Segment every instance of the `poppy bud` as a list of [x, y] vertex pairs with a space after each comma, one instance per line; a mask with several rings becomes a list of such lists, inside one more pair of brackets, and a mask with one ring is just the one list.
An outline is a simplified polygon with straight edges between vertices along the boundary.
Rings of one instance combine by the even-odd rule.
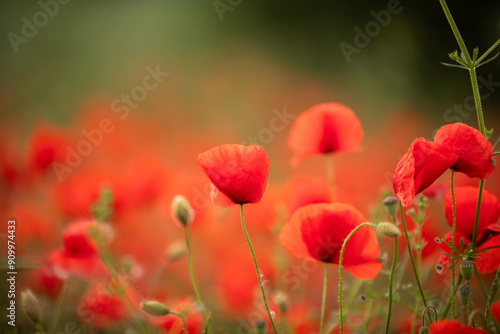
[[465, 260], [460, 263], [460, 271], [463, 278], [467, 281], [469, 281], [472, 277], [474, 273], [475, 268], [474, 261], [469, 260]]
[[141, 303], [140, 306], [141, 310], [151, 315], [156, 316], [164, 316], [169, 314], [170, 312], [168, 308], [163, 304], [157, 301], [152, 300], [150, 301], [146, 301]]
[[393, 224], [388, 222], [382, 222], [378, 224], [377, 225], [376, 230], [379, 235], [383, 235], [383, 236], [396, 238], [402, 235], [401, 234], [400, 230]]
[[280, 311], [282, 314], [286, 314], [288, 306], [288, 301], [287, 297], [284, 292], [278, 290], [274, 292], [273, 296], [273, 300], [275, 304], [279, 306]]
[[194, 217], [194, 212], [186, 198], [180, 195], [176, 195], [172, 202], [172, 213], [179, 223], [180, 223], [184, 226], [188, 226], [192, 221]]
[[29, 320], [35, 324], [41, 323], [41, 309], [40, 304], [38, 300], [29, 288], [21, 292], [21, 307], [26, 316]]
[[397, 204], [398, 200], [396, 197], [392, 196], [389, 196], [384, 199], [383, 203], [387, 211], [391, 216], [394, 220], [395, 219], [397, 212], [398, 209]]
[[168, 262], [174, 262], [178, 260], [184, 256], [186, 254], [187, 250], [184, 241], [176, 241], [169, 246], [167, 250], [167, 258]]
[[463, 305], [467, 305], [469, 302], [471, 296], [471, 292], [469, 286], [465, 284], [462, 284], [458, 289], [459, 296], [461, 301]]
[[260, 320], [255, 323], [256, 334], [265, 334], [266, 332], [267, 326], [266, 322]]

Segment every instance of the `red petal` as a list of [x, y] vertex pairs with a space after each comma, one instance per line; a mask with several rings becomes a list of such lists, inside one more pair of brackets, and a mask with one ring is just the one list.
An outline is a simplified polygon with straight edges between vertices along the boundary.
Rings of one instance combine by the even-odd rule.
[[269, 169], [269, 160], [265, 151], [260, 146], [254, 145], [247, 146], [232, 144], [226, 144], [214, 148], [198, 155], [197, 162], [202, 169], [216, 188], [230, 199], [235, 204], [257, 203], [261, 200], [266, 186]]
[[393, 179], [393, 186], [394, 190], [404, 207], [410, 206], [416, 194], [424, 190], [428, 187], [449, 168], [453, 165], [458, 158], [457, 155], [445, 148], [439, 146], [434, 143], [425, 141], [422, 137], [414, 140], [407, 152], [401, 159], [398, 164]]
[[[293, 214], [289, 222], [283, 226], [279, 236], [280, 244], [299, 259], [314, 260], [338, 264], [342, 244], [349, 233], [357, 226], [366, 221], [362, 213], [347, 204], [336, 203], [332, 204], [312, 204], [299, 209]], [[378, 259], [379, 253], [379, 247], [374, 231], [369, 228], [361, 228], [351, 238], [347, 244], [344, 254], [343, 265], [345, 269], [358, 279], [373, 279], [381, 269], [382, 265]]]
[[[477, 270], [481, 273], [491, 273], [496, 272], [500, 264], [500, 234], [483, 243], [478, 249], [480, 251], [485, 249], [487, 253], [480, 252], [478, 255], [480, 258], [478, 261], [476, 258], [475, 262]], [[497, 248], [491, 248], [495, 246]]]
[[363, 137], [363, 132], [359, 120], [352, 110], [341, 104], [337, 103], [326, 103], [314, 106], [305, 111], [298, 116], [293, 125], [289, 135], [288, 142], [289, 147], [295, 155], [292, 164], [297, 166], [304, 157], [326, 153], [343, 152], [355, 151], [359, 149], [359, 145]]
[[492, 162], [492, 157], [493, 149], [491, 143], [478, 130], [463, 123], [455, 123], [442, 126], [436, 133], [434, 140], [437, 144], [444, 146], [456, 153], [459, 157], [452, 168], [459, 172], [461, 172], [472, 178], [484, 179], [490, 176], [495, 168]]
[[498, 321], [500, 321], [500, 300], [491, 305], [490, 309], [491, 313], [495, 318]]
[[[470, 239], [472, 239], [476, 210], [479, 189], [475, 187], [455, 187], [455, 200], [456, 222], [457, 230]], [[500, 204], [496, 196], [484, 189], [482, 196], [482, 200], [478, 225], [478, 230], [477, 241], [487, 226], [498, 221], [500, 214]], [[445, 212], [448, 224], [453, 226], [452, 203], [451, 190], [444, 196]]]
[[428, 327], [430, 334], [446, 334], [450, 333], [457, 334], [486, 334], [486, 332], [482, 330], [473, 328], [468, 326], [465, 326], [458, 322], [450, 320], [440, 320], [442, 321], [432, 323]]

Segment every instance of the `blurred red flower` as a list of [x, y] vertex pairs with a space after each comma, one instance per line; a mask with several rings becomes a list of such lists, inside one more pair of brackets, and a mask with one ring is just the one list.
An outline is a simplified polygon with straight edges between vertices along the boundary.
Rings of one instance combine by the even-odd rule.
[[[197, 162], [213, 184], [221, 194], [213, 193], [212, 198], [215, 204], [223, 206], [237, 204], [256, 203], [260, 202], [266, 186], [269, 170], [269, 159], [263, 148], [257, 145], [247, 145], [227, 144], [214, 147], [214, 148], [198, 155]], [[217, 200], [216, 197], [222, 195], [226, 196], [225, 201]]]
[[[293, 214], [289, 222], [284, 225], [279, 235], [279, 240], [282, 246], [295, 256], [300, 259], [338, 264], [342, 245], [345, 239], [352, 230], [366, 220], [361, 212], [347, 204], [336, 203], [332, 204], [312, 204], [299, 209]], [[374, 279], [382, 268], [382, 264], [378, 258], [380, 251], [375, 232], [369, 228], [361, 228], [351, 238], [347, 244], [344, 254], [343, 265], [346, 270], [358, 279]]]
[[[488, 252], [479, 254], [480, 258], [475, 260], [475, 264], [478, 271], [482, 273], [488, 273], [495, 272], [500, 264], [500, 253], [498, 249], [491, 249], [491, 247], [500, 248], [500, 225], [498, 222], [500, 215], [500, 204], [496, 196], [485, 190], [483, 192], [477, 231], [476, 241], [477, 251], [484, 250]], [[454, 245], [458, 250], [460, 246], [460, 239], [464, 238], [464, 243], [466, 246], [472, 241], [476, 210], [477, 201], [479, 189], [475, 187], [455, 187], [455, 196], [456, 229]], [[452, 198], [450, 190], [444, 197], [446, 219], [449, 225], [453, 226]], [[442, 264], [450, 258], [442, 254], [439, 261], [445, 268], [449, 266]], [[441, 242], [440, 245], [445, 253], [449, 253], [450, 249], [445, 243]], [[444, 239], [448, 242], [452, 240], [452, 232], [449, 232]]]
[[492, 304], [490, 308], [491, 313], [497, 321], [500, 321], [500, 300]]
[[97, 246], [89, 233], [91, 228], [99, 228], [103, 234], [109, 235], [112, 232], [102, 226], [98, 226], [93, 220], [86, 220], [72, 223], [64, 229], [62, 238], [64, 247], [51, 253], [48, 259], [48, 268], [58, 277], [66, 280], [69, 276], [73, 275], [87, 279], [93, 279], [105, 276], [107, 272], [105, 267], [100, 258], [98, 253]]
[[421, 137], [414, 140], [406, 153], [401, 159], [398, 164], [393, 179], [393, 187], [397, 196], [401, 201], [404, 207], [410, 207], [416, 194], [420, 193], [428, 187], [440, 176], [457, 161], [458, 157], [455, 153], [434, 143], [426, 141]]
[[458, 159], [451, 168], [459, 172], [461, 172], [472, 178], [485, 179], [491, 175], [495, 168], [492, 162], [493, 150], [491, 143], [478, 130], [463, 123], [453, 123], [441, 127], [435, 134], [434, 141], [437, 144], [447, 148], [458, 155]]
[[292, 166], [297, 167], [304, 158], [318, 154], [355, 151], [359, 149], [360, 143], [363, 137], [363, 132], [359, 120], [352, 110], [341, 104], [337, 103], [325, 103], [316, 105], [308, 109], [299, 115], [293, 124], [288, 139], [288, 146], [294, 154], [292, 161]]
[[40, 125], [34, 129], [28, 141], [28, 165], [29, 171], [35, 173], [44, 171], [54, 162], [58, 162], [63, 163], [66, 155], [66, 147], [68, 144], [68, 140], [61, 130], [49, 127], [45, 125]]
[[442, 321], [432, 323], [428, 327], [430, 334], [446, 334], [450, 333], [459, 334], [481, 334], [486, 332], [480, 329], [473, 328], [469, 326], [465, 326], [458, 322], [450, 320], [440, 320]]
[[283, 189], [283, 198], [287, 213], [287, 219], [298, 209], [309, 204], [322, 203], [331, 203], [331, 198], [330, 191], [327, 183], [325, 180], [311, 177], [307, 175], [296, 175], [286, 183]]

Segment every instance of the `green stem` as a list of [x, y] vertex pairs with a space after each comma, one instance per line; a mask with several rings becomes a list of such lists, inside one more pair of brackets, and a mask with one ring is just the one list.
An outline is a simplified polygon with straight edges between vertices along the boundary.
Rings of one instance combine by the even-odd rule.
[[181, 315], [181, 314], [170, 311], [169, 314], [176, 316], [180, 318], [183, 324], [184, 334], [188, 334], [186, 321], [184, 317], [184, 316]]
[[244, 205], [240, 204], [240, 214], [242, 227], [248, 244], [251, 252], [259, 283], [264, 302], [270, 321], [274, 331], [274, 333], [278, 333], [269, 307], [267, 301], [261, 277], [254, 250], [248, 234], [244, 220], [243, 211], [243, 206]]
[[475, 101], [476, 110], [478, 121], [479, 129], [482, 134], [486, 137], [486, 131], [481, 101], [476, 73], [476, 68], [471, 66], [469, 70], [474, 99]]
[[323, 290], [322, 297], [321, 310], [320, 329], [320, 334], [323, 334], [324, 330], [324, 324], [325, 310], [326, 300], [327, 290], [328, 270], [328, 262], [324, 262], [324, 275]]
[[[393, 295], [393, 288], [394, 274], [397, 263], [398, 240], [396, 236], [394, 239], [394, 249], [393, 260], [391, 268], [389, 284], [389, 294], [388, 299], [389, 297], [388, 306], [388, 311], [387, 316], [385, 333], [387, 334], [389, 333], [389, 329], [391, 316], [392, 307]], [[393, 220], [393, 221], [396, 226], [396, 219], [394, 215]]]
[[73, 284], [74, 279], [71, 277], [65, 281], [62, 294], [59, 299], [57, 303], [56, 313], [52, 320], [52, 322], [50, 328], [50, 333], [55, 333], [57, 330], [58, 323], [68, 298], [69, 292], [70, 291]]
[[[451, 265], [452, 285], [453, 283], [452, 290], [452, 296], [456, 296], [456, 286], [454, 285], [455, 279], [455, 243], [456, 221], [456, 211], [455, 204], [454, 181], [454, 171], [452, 168], [451, 173], [451, 185], [452, 207], [452, 218], [453, 222], [452, 231], [452, 240], [450, 249], [451, 251]], [[452, 298], [452, 319], [455, 319], [455, 298]]]
[[476, 63], [479, 64], [499, 45], [500, 45], [500, 39], [499, 39], [478, 59], [477, 59]]
[[475, 253], [476, 247], [476, 243], [478, 224], [479, 218], [481, 205], [482, 197], [485, 181], [486, 180], [480, 180], [479, 187], [478, 198], [476, 207], [476, 211], [474, 225], [472, 240], [472, 249]]
[[495, 297], [498, 287], [500, 280], [500, 266], [499, 266], [496, 273], [494, 280], [490, 289], [490, 292], [487, 299], [486, 307], [485, 308], [484, 319], [485, 327], [488, 322], [488, 320], [491, 304]]
[[343, 316], [342, 295], [342, 266], [343, 256], [345, 249], [347, 243], [354, 233], [362, 227], [367, 226], [376, 227], [376, 225], [375, 224], [366, 222], [359, 225], [350, 232], [344, 241], [341, 250], [339, 260], [339, 294], [338, 292], [339, 298], [339, 306], [340, 334], [343, 334]]
[[[441, 320], [445, 319], [447, 316], [449, 312], [451, 305], [451, 300], [454, 299], [454, 295], [452, 294], [451, 293], [446, 304], [444, 308], [443, 309], [440, 319]], [[463, 278], [462, 277], [461, 273], [460, 272], [455, 283], [455, 287], [456, 286], [460, 285]]]
[[36, 323], [35, 326], [37, 330], [37, 331], [39, 334], [43, 334], [44, 332], [43, 333], [43, 328], [40, 323]]
[[459, 45], [460, 49], [466, 58], [467, 62], [471, 64], [472, 60], [466, 46], [455, 22], [447, 5], [445, 0], [440, 0], [441, 5], [455, 37]]
[[403, 208], [400, 200], [398, 201], [399, 205], [399, 209], [402, 223], [404, 231], [406, 241], [409, 255], [412, 265], [415, 277], [416, 282], [423, 302], [425, 307], [427, 307], [427, 303], [421, 286], [419, 277], [415, 263], [413, 256], [410, 242], [407, 229], [405, 222], [403, 210]]
[[207, 322], [207, 318], [206, 314], [205, 305], [202, 300], [196, 281], [194, 273], [193, 258], [191, 242], [190, 228], [189, 226], [185, 226], [184, 228], [185, 232], [185, 236], [188, 253], [188, 264], [190, 276], [192, 283], [194, 292], [198, 303], [205, 323]]

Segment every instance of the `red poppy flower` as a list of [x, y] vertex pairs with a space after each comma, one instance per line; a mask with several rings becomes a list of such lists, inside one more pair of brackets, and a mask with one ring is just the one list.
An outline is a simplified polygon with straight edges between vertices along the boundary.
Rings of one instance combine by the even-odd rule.
[[[279, 235], [280, 244], [299, 259], [318, 261], [338, 264], [341, 248], [345, 239], [352, 230], [366, 220], [361, 212], [347, 204], [336, 203], [332, 204], [312, 204], [299, 209], [293, 214], [289, 222], [284, 225]], [[375, 233], [371, 228], [361, 228], [351, 238], [347, 244], [344, 254], [343, 265], [346, 270], [358, 279], [374, 279], [382, 268], [382, 264], [378, 259], [380, 250]]]
[[[480, 253], [480, 259], [475, 261], [477, 270], [482, 273], [488, 273], [496, 271], [500, 262], [500, 251], [490, 247], [500, 247], [500, 225], [498, 222], [500, 215], [500, 204], [496, 196], [484, 189], [482, 199], [477, 229], [476, 244], [478, 250], [484, 250], [488, 253]], [[464, 244], [467, 245], [472, 241], [478, 193], [479, 189], [475, 187], [455, 187], [455, 204], [456, 220], [455, 247], [459, 248], [460, 243], [460, 239], [464, 238]], [[453, 227], [452, 199], [450, 190], [444, 197], [446, 219], [449, 225]], [[446, 243], [440, 243], [443, 250], [448, 254], [450, 250]], [[445, 236], [446, 241], [450, 241], [452, 237], [452, 231]], [[440, 263], [450, 259], [442, 254], [440, 259]]]
[[[256, 203], [260, 202], [266, 186], [269, 169], [269, 159], [263, 148], [257, 145], [252, 145], [246, 146], [234, 144], [221, 145], [198, 155], [197, 163], [203, 170], [217, 190], [223, 195], [227, 196], [226, 204], [237, 204]], [[218, 196], [217, 192], [215, 192], [213, 198]], [[215, 200], [214, 202], [220, 205], [221, 203]]]
[[496, 301], [498, 302], [493, 303], [490, 308], [491, 313], [497, 321], [500, 321], [500, 301]]
[[288, 145], [294, 154], [292, 161], [292, 165], [297, 167], [302, 159], [306, 157], [326, 153], [357, 151], [363, 136], [363, 132], [359, 120], [352, 110], [341, 104], [337, 103], [326, 103], [313, 106], [299, 115], [295, 121], [291, 129], [288, 140]]
[[[90, 235], [90, 228], [98, 227], [93, 220], [83, 221], [73, 223], [64, 229], [63, 234], [63, 249], [52, 252], [48, 260], [48, 266], [56, 276], [62, 279], [67, 279], [69, 276], [74, 275], [85, 278], [102, 277], [106, 275], [106, 269], [104, 265], [101, 261], [98, 253], [97, 246]], [[99, 225], [102, 233], [112, 233]]]
[[475, 328], [468, 326], [463, 325], [457, 321], [447, 320], [440, 320], [442, 321], [432, 323], [428, 327], [430, 334], [446, 334], [450, 333], [459, 334], [486, 334], [486, 332], [480, 329]]
[[452, 167], [456, 171], [461, 172], [472, 178], [485, 179], [491, 175], [495, 168], [492, 162], [493, 149], [491, 143], [478, 130], [463, 123], [453, 123], [441, 127], [435, 134], [434, 142], [453, 151], [459, 157]]
[[65, 149], [68, 144], [68, 141], [61, 131], [45, 126], [39, 126], [32, 132], [28, 145], [28, 162], [30, 171], [37, 172], [44, 171], [54, 162], [64, 162], [66, 151]]
[[410, 206], [416, 194], [420, 193], [428, 187], [440, 176], [457, 161], [458, 157], [455, 153], [434, 143], [426, 141], [422, 137], [414, 140], [406, 153], [401, 159], [398, 164], [393, 179], [393, 187], [397, 196], [401, 201], [404, 207]]

